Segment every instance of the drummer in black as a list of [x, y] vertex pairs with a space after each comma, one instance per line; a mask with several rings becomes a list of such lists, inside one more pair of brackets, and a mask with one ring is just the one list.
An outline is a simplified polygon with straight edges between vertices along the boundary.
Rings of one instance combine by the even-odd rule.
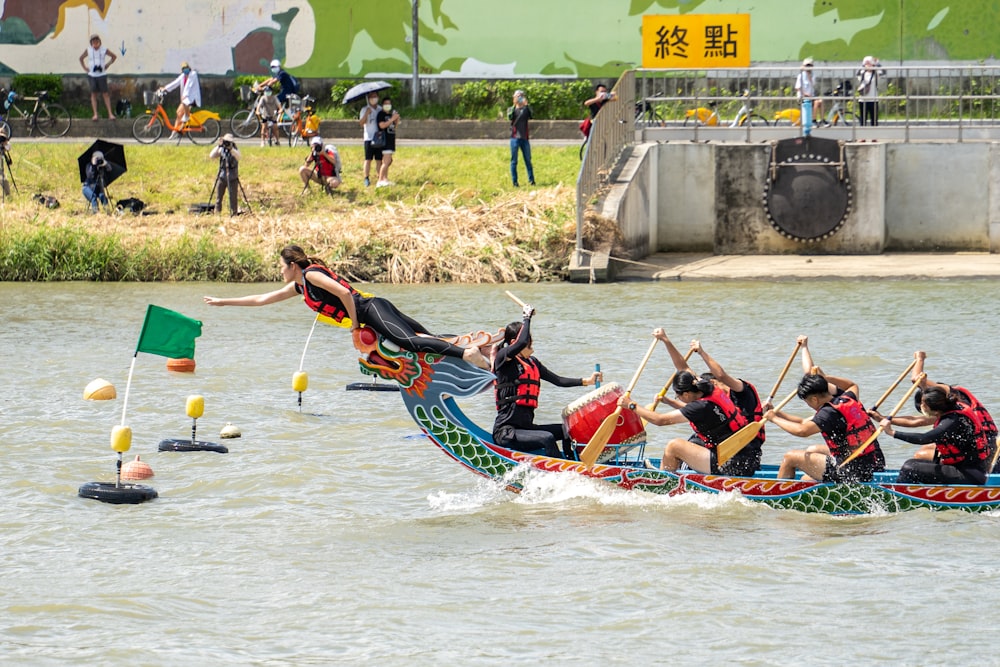
[[[559, 376], [548, 369], [532, 355], [533, 351], [530, 324], [535, 309], [526, 304], [523, 309], [523, 321], [509, 323], [505, 330], [504, 339], [495, 352], [493, 371], [496, 376], [495, 395], [497, 414], [493, 429], [494, 444], [510, 449], [531, 453], [543, 453], [548, 457], [577, 459], [563, 424], [534, 424], [534, 414], [537, 407], [541, 380], [560, 387], [589, 386], [603, 379], [601, 372], [595, 372], [588, 378], [570, 378]], [[556, 441], [562, 441], [562, 454]]]

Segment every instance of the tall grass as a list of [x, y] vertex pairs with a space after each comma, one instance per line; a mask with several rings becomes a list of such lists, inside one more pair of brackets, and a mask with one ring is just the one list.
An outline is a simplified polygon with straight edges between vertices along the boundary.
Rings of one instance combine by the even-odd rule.
[[[126, 145], [128, 172], [108, 187], [113, 200], [136, 196], [147, 203], [146, 215], [90, 214], [81, 193], [76, 158], [87, 145], [15, 142], [12, 147], [14, 175], [20, 190], [0, 207], [0, 280], [69, 280], [130, 281], [181, 280], [258, 281], [276, 279], [275, 254], [285, 244], [296, 241], [355, 279], [402, 282], [542, 280], [563, 278], [575, 232], [572, 188], [579, 163], [575, 147], [536, 146], [533, 157], [538, 188], [514, 190], [510, 184], [507, 146], [401, 146], [389, 175], [395, 184], [388, 188], [364, 187], [361, 174], [362, 147], [341, 148], [346, 183], [330, 197], [312, 185], [305, 195], [296, 171], [308, 153], [307, 149], [241, 147], [240, 176], [252, 213], [238, 216], [188, 213], [190, 204], [208, 202], [218, 165], [207, 157], [210, 148], [182, 144]], [[48, 209], [31, 201], [35, 192], [57, 197], [61, 208]]]

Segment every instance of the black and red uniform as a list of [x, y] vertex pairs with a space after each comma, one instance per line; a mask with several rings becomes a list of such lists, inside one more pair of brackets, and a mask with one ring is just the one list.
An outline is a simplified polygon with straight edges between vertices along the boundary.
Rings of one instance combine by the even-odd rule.
[[972, 409], [963, 405], [958, 410], [946, 412], [940, 416], [931, 430], [920, 433], [909, 433], [895, 432], [894, 437], [908, 443], [922, 445], [934, 443], [936, 448], [934, 461], [909, 459], [901, 467], [897, 482], [902, 483], [941, 484], [985, 484], [990, 448], [984, 431], [979, 420]]
[[[951, 386], [951, 391], [961, 406], [970, 408], [973, 418], [977, 420], [979, 428], [981, 429], [989, 447], [989, 456], [991, 460], [995, 450], [998, 432], [998, 428], [990, 413], [971, 391], [963, 387], [957, 386]], [[998, 472], [995, 467], [991, 472]], [[1000, 467], [999, 460], [997, 466]]]
[[822, 481], [835, 482], [855, 482], [870, 481], [873, 477], [873, 472], [882, 468], [884, 460], [877, 439], [873, 440], [865, 449], [863, 453], [842, 468], [838, 467], [839, 463], [851, 455], [855, 449], [876, 433], [877, 429], [864, 407], [852, 391], [844, 391], [819, 408], [812, 420], [818, 427], [832, 455], [828, 460]]
[[[717, 446], [744, 426], [750, 422], [735, 404], [728, 393], [713, 384], [713, 391], [708, 395], [686, 404], [680, 408], [680, 412], [688, 421], [695, 434], [691, 441], [707, 448], [710, 453], [711, 473], [735, 476], [748, 476], [757, 470], [755, 465], [752, 470], [748, 468], [753, 462], [753, 457], [748, 457], [743, 450], [720, 467], [717, 461]], [[759, 457], [755, 463], [759, 466]]]
[[[557, 458], [562, 457], [576, 459], [572, 444], [563, 424], [534, 424], [534, 412], [538, 405], [540, 382], [543, 380], [559, 387], [582, 386], [582, 378], [566, 378], [553, 373], [534, 357], [525, 358], [520, 356], [520, 352], [525, 349], [530, 338], [530, 318], [525, 318], [517, 338], [512, 342], [498, 351], [494, 361], [494, 372], [496, 376], [495, 395], [497, 414], [493, 429], [494, 443], [507, 448], [527, 452], [543, 451], [546, 456]], [[557, 441], [561, 441], [564, 454], [561, 454]]]
[[314, 264], [303, 269], [303, 284], [296, 284], [296, 291], [304, 296], [306, 304], [313, 310], [340, 322], [347, 314], [346, 306], [337, 296], [306, 280], [305, 276], [311, 272], [322, 273], [342, 285], [350, 291], [354, 301], [359, 326], [367, 326], [404, 349], [416, 352], [430, 352], [463, 359], [464, 349], [434, 336], [423, 325], [401, 312], [388, 300], [377, 297], [363, 297], [345, 280], [323, 265]]

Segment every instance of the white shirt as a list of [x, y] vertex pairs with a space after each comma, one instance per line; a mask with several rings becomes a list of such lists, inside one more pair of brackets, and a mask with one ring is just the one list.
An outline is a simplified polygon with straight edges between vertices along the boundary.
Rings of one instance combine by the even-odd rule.
[[[106, 70], [105, 63], [107, 56], [107, 49], [102, 45], [100, 48], [95, 50], [91, 45], [87, 47], [88, 52], [89, 66], [88, 76], [93, 77], [101, 77], [106, 76]], [[95, 72], [95, 67], [99, 67], [103, 68], [99, 72]]]
[[186, 75], [182, 73], [173, 81], [163, 88], [168, 92], [182, 86], [181, 95], [181, 99], [184, 104], [201, 106], [201, 98], [200, 87], [197, 72], [192, 69], [190, 73]]
[[374, 106], [374, 107], [366, 103], [366, 105], [361, 111], [359, 115], [359, 120], [363, 119], [366, 108], [370, 111], [364, 126], [364, 141], [371, 141], [378, 129], [377, 122], [377, 116], [379, 109], [378, 105]]
[[814, 82], [810, 72], [803, 70], [799, 74], [795, 84], [795, 88], [798, 98], [808, 97], [810, 98], [815, 96]]

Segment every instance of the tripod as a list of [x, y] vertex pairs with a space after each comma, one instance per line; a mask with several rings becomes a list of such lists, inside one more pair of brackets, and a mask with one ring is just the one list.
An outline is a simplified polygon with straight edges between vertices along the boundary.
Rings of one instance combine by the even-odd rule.
[[[239, 178], [237, 168], [235, 177], [232, 177], [232, 169], [231, 164], [232, 156], [229, 148], [222, 147], [220, 151], [220, 165], [219, 170], [210, 193], [209, 202], [216, 201], [216, 211], [221, 213], [221, 201], [227, 187], [229, 188], [230, 211], [232, 216], [237, 214], [237, 191], [242, 197], [247, 211], [252, 212], [247, 195]], [[220, 189], [216, 200], [216, 188]]]
[[104, 178], [104, 167], [99, 167], [95, 166], [97, 180], [91, 195], [87, 201], [92, 211], [98, 208], [101, 196], [103, 195], [105, 207], [110, 211], [111, 209], [111, 201]]
[[[2, 200], [5, 204], [6, 199], [10, 194], [10, 185], [13, 184], [15, 191], [19, 192], [18, 188], [11, 169], [12, 159], [10, 156], [8, 146], [5, 141], [0, 144], [0, 158], [1, 156], [4, 164], [0, 164], [0, 193], [2, 193]], [[9, 173], [9, 184], [7, 178]]]

